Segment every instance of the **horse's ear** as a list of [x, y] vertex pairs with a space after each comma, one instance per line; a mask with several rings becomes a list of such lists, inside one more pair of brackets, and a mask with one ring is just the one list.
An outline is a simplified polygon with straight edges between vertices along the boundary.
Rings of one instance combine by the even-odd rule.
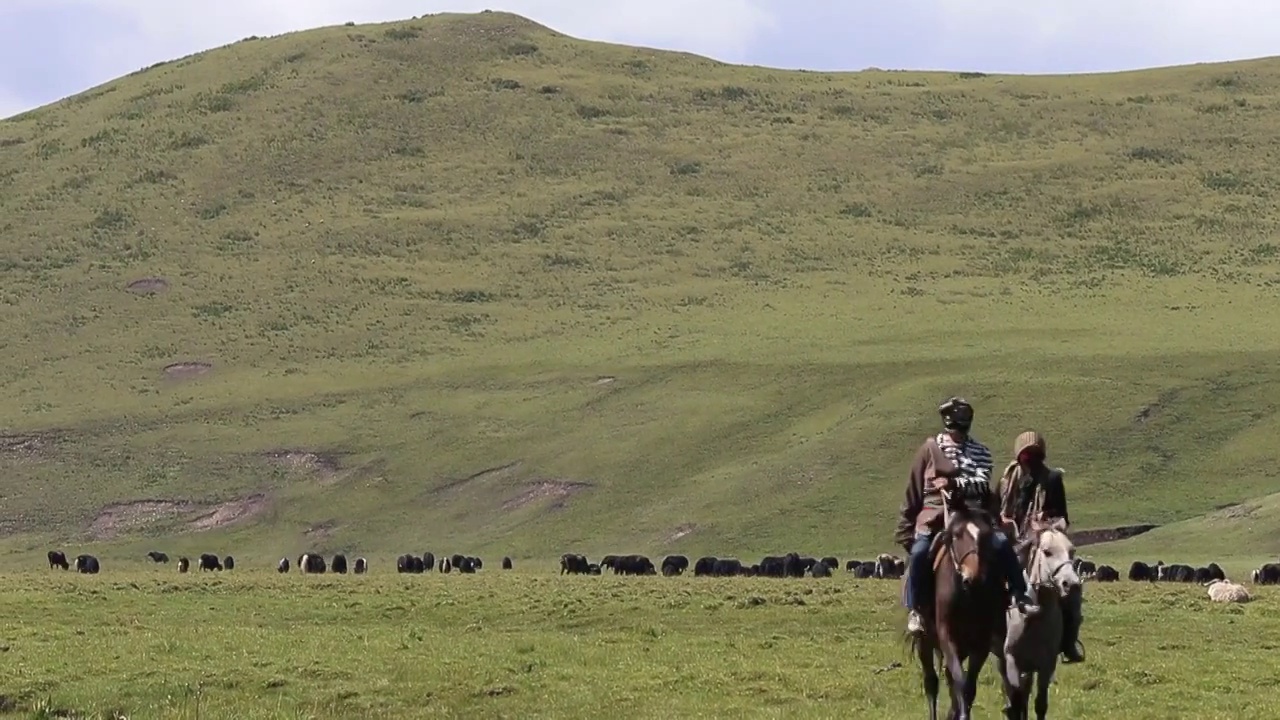
[[1067, 522], [1062, 518], [1056, 518], [1049, 524], [1047, 529], [1063, 533], [1067, 533]]

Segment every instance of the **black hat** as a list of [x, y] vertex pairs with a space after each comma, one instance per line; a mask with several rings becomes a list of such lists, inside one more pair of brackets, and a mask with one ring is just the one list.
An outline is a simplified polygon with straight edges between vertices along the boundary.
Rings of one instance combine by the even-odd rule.
[[972, 405], [962, 397], [951, 397], [939, 406], [938, 410], [943, 420], [944, 427], [948, 430], [967, 432], [973, 423], [974, 411]]

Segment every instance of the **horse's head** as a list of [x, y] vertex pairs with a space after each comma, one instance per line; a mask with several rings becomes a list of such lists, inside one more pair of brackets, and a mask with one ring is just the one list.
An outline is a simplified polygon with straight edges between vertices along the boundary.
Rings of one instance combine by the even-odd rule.
[[1028, 532], [1027, 542], [1030, 550], [1029, 575], [1032, 585], [1039, 587], [1052, 587], [1063, 597], [1081, 586], [1082, 582], [1075, 565], [1075, 547], [1066, 533], [1065, 522], [1060, 519], [1050, 522], [1032, 522]]
[[951, 559], [965, 586], [973, 586], [986, 581], [989, 569], [992, 565], [991, 540], [993, 529], [986, 517], [979, 513], [972, 512], [962, 507], [953, 511], [945, 531], [945, 542]]

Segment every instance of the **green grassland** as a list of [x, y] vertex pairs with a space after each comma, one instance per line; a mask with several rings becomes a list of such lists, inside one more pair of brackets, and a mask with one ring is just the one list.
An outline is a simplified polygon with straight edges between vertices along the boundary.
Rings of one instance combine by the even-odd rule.
[[[4, 576], [0, 716], [195, 719], [446, 717], [700, 718], [705, 717], [872, 717], [890, 720], [924, 717], [919, 670], [901, 640], [901, 614], [892, 607], [898, 583], [882, 581], [671, 578], [553, 577], [537, 572], [396, 576], [383, 565], [365, 576], [278, 576], [268, 572], [181, 576], [157, 570], [90, 576], [22, 572]], [[1123, 583], [1088, 586], [1089, 615], [1083, 636], [1090, 654], [1086, 664], [1061, 667], [1051, 693], [1050, 717], [1217, 720], [1274, 717], [1274, 639], [1280, 636], [1280, 597], [1269, 587], [1250, 605], [1215, 606], [1200, 587]], [[996, 717], [1003, 702], [993, 668], [984, 671], [977, 710], [982, 717]]]
[[[250, 567], [309, 550], [378, 556], [429, 550], [546, 559], [565, 551], [760, 555], [790, 549], [843, 556], [887, 550], [910, 453], [935, 426], [937, 401], [961, 393], [978, 405], [977, 435], [1004, 457], [1016, 433], [1031, 426], [1048, 435], [1051, 459], [1067, 469], [1076, 528], [1182, 523], [1097, 553], [1121, 561], [1163, 548], [1247, 565], [1280, 554], [1277, 503], [1273, 438], [1280, 429], [1278, 175], [1273, 148], [1280, 102], [1280, 62], [1269, 60], [1090, 76], [1034, 77], [879, 71], [820, 73], [733, 66], [694, 56], [576, 40], [506, 13], [485, 13], [323, 29], [239, 43], [159, 65], [0, 123], [0, 428], [0, 567], [36, 568], [50, 543], [104, 558], [103, 581], [147, 550], [233, 552]], [[196, 377], [167, 377], [163, 367], [195, 361], [212, 367]], [[1255, 503], [1253, 514], [1210, 515], [1233, 503]], [[153, 276], [166, 282], [156, 293], [126, 287]], [[786, 691], [817, 703], [822, 683]]]

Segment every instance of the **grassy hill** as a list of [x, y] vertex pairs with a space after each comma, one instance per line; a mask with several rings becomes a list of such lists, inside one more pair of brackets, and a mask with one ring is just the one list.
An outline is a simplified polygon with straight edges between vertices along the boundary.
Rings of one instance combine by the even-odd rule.
[[[576, 40], [507, 13], [486, 13], [317, 30], [243, 42], [159, 65], [0, 123], [0, 388], [0, 565], [29, 565], [51, 542], [129, 559], [154, 546], [178, 552], [214, 549], [263, 560], [306, 550], [390, 553], [429, 549], [546, 558], [567, 550], [761, 554], [786, 548], [861, 555], [887, 549], [910, 453], [936, 423], [935, 404], [956, 393], [978, 405], [977, 433], [1004, 458], [1016, 433], [1031, 426], [1048, 435], [1052, 460], [1066, 467], [1078, 528], [1185, 521], [1273, 492], [1280, 397], [1275, 136], [1280, 98], [1280, 60], [1065, 78], [894, 72], [808, 73], [733, 66], [694, 56]], [[1198, 533], [1198, 552], [1252, 560], [1277, 551], [1263, 533]]]

